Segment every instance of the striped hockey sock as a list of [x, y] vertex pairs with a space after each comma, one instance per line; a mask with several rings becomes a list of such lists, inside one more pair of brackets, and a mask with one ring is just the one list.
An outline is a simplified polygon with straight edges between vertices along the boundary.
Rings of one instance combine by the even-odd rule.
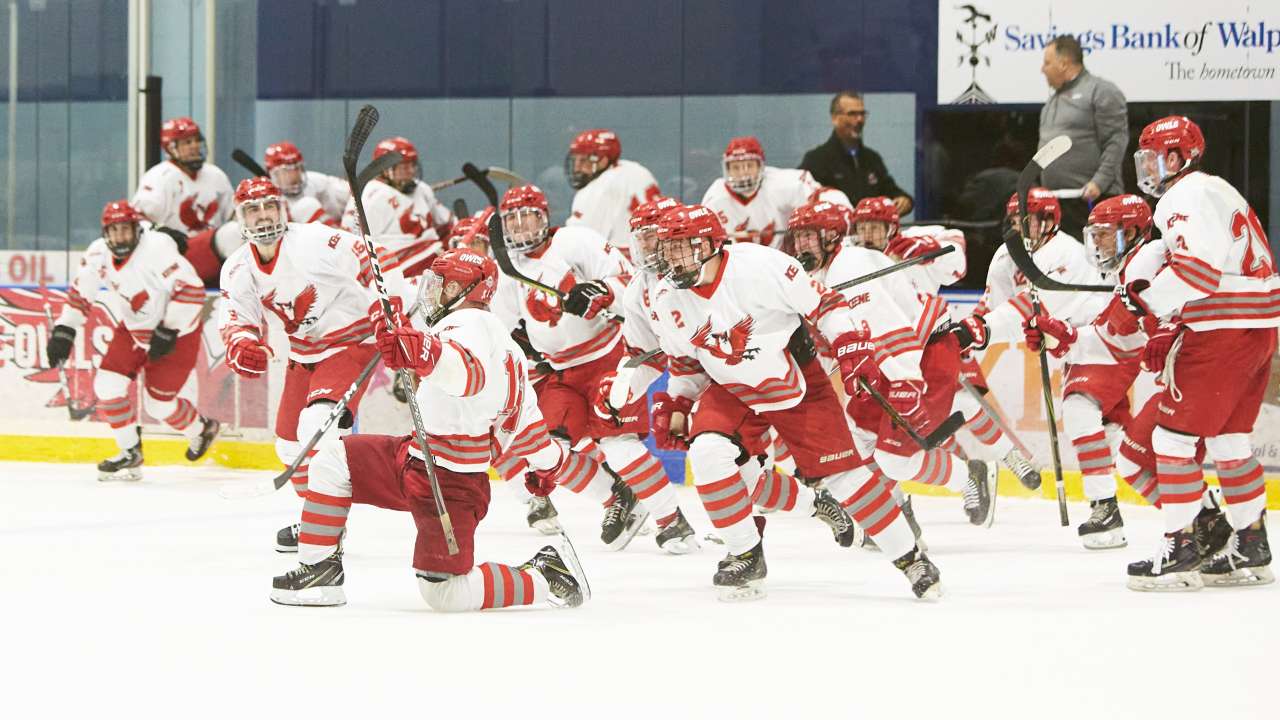
[[329, 556], [334, 552], [344, 530], [352, 502], [351, 496], [327, 495], [314, 490], [307, 490], [305, 497], [298, 540], [299, 560], [305, 564], [314, 564]]
[[754, 547], [761, 539], [755, 523], [751, 519], [752, 506], [747, 488], [739, 475], [736, 473], [728, 477], [708, 483], [697, 485], [699, 497], [712, 523], [726, 543], [727, 550], [733, 554], [740, 554]]
[[547, 582], [540, 573], [530, 570], [522, 570], [512, 566], [490, 562], [477, 565], [467, 576], [468, 583], [473, 588], [472, 597], [480, 599], [479, 609], [491, 609], [533, 604], [546, 598], [550, 591]]

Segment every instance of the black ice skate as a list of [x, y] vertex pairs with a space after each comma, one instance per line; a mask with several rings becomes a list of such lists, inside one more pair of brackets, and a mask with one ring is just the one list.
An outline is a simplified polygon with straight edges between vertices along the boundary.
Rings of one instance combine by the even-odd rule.
[[649, 515], [649, 511], [640, 504], [632, 489], [619, 479], [615, 479], [613, 486], [613, 502], [606, 508], [601, 527], [601, 539], [609, 550], [619, 551], [625, 548], [639, 531]]
[[332, 555], [313, 565], [301, 564], [296, 568], [283, 575], [273, 578], [273, 587], [270, 598], [276, 604], [296, 606], [340, 606], [346, 603], [345, 595], [343, 590], [344, 574], [342, 563], [342, 553], [339, 549]]
[[670, 554], [676, 555], [687, 554], [697, 551], [701, 547], [697, 541], [695, 532], [681, 511], [677, 507], [675, 519], [657, 533], [656, 542], [661, 549]]
[[1154, 558], [1128, 564], [1128, 589], [1143, 592], [1162, 592], [1195, 591], [1204, 588], [1199, 572], [1201, 561], [1192, 531], [1184, 529], [1171, 534], [1165, 534]]
[[558, 520], [558, 512], [549, 497], [543, 497], [533, 496], [527, 503], [528, 507], [527, 520], [529, 526], [543, 535], [555, 535], [560, 533], [562, 528]]
[[1085, 548], [1095, 550], [1122, 548], [1128, 545], [1124, 534], [1123, 523], [1116, 497], [1091, 501], [1092, 512], [1088, 520], [1078, 526], [1078, 533]]
[[141, 467], [143, 463], [143, 457], [141, 443], [122, 451], [115, 456], [99, 463], [97, 467], [99, 481], [138, 481], [142, 478]]
[[202, 424], [201, 432], [196, 437], [191, 439], [188, 448], [185, 452], [186, 459], [193, 462], [198, 460], [206, 454], [220, 430], [220, 422], [214, 419], [201, 417], [199, 419]]
[[1274, 575], [1269, 566], [1271, 559], [1266, 531], [1265, 512], [1255, 523], [1231, 534], [1225, 547], [1202, 566], [1200, 576], [1207, 587], [1245, 587], [1265, 585], [1274, 582]]
[[967, 462], [969, 477], [963, 491], [963, 506], [971, 524], [990, 528], [994, 520], [996, 485], [997, 474], [995, 465], [979, 460], [971, 460]]
[[1037, 490], [1041, 487], [1042, 478], [1039, 469], [1035, 466], [1015, 448], [1010, 450], [1003, 459], [1003, 463], [1019, 480], [1023, 486], [1030, 490]]
[[938, 600], [942, 595], [942, 588], [940, 584], [940, 572], [919, 547], [915, 547], [905, 555], [893, 561], [894, 566], [903, 572], [911, 584], [912, 590], [917, 598], [928, 600]]
[[830, 528], [836, 542], [842, 547], [849, 547], [864, 534], [861, 528], [856, 525], [845, 509], [827, 490], [819, 488], [815, 492], [813, 517], [817, 518]]
[[766, 595], [763, 585], [767, 570], [761, 541], [754, 547], [738, 555], [727, 555], [720, 563], [713, 579], [720, 600], [727, 602], [739, 602], [763, 599]]
[[298, 539], [301, 525], [296, 523], [279, 530], [276, 537], [276, 543], [275, 548], [278, 553], [295, 553], [298, 549]]
[[530, 560], [521, 566], [521, 570], [539, 572], [547, 582], [550, 590], [549, 603], [556, 607], [572, 608], [579, 607], [590, 597], [589, 585], [582, 581], [581, 568], [575, 563], [566, 562], [568, 551], [564, 557], [553, 546], [545, 546]]
[[1218, 507], [1208, 508], [1202, 507], [1193, 523], [1193, 531], [1201, 558], [1205, 562], [1226, 548], [1234, 533], [1225, 513]]

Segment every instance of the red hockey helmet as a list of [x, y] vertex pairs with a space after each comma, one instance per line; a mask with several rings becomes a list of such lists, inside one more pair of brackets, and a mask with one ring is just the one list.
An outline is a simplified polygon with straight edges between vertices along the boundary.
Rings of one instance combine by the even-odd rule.
[[132, 206], [126, 199], [107, 202], [101, 214], [101, 224], [103, 237], [113, 255], [119, 258], [127, 257], [138, 245], [140, 233], [138, 223], [146, 218]]
[[101, 214], [101, 226], [105, 228], [116, 223], [138, 223], [146, 218], [125, 199], [107, 202]]
[[643, 270], [655, 275], [662, 275], [663, 265], [658, 245], [658, 221], [665, 212], [680, 205], [679, 201], [669, 197], [659, 197], [653, 200], [637, 206], [632, 212], [630, 219], [631, 236], [630, 240], [632, 261]]
[[405, 194], [411, 194], [417, 182], [419, 174], [419, 155], [415, 146], [404, 137], [396, 136], [381, 140], [375, 147], [372, 157], [376, 159], [390, 152], [398, 152], [402, 157], [401, 162], [383, 172], [382, 179], [388, 184]]
[[265, 167], [269, 171], [284, 165], [300, 165], [304, 162], [302, 154], [294, 143], [287, 141], [282, 141], [268, 146], [265, 152]]
[[236, 216], [241, 225], [241, 233], [246, 240], [263, 245], [271, 245], [278, 241], [287, 229], [287, 209], [280, 190], [269, 178], [253, 177], [241, 181], [235, 190]]
[[[1060, 201], [1045, 187], [1033, 187], [1028, 190], [1026, 204], [1029, 225], [1024, 235], [1029, 250], [1033, 252], [1054, 236], [1058, 231], [1062, 215]], [[1014, 228], [1019, 228], [1019, 198], [1016, 192], [1006, 202], [1006, 217]]]
[[381, 140], [376, 144], [372, 154], [373, 160], [392, 151], [400, 153], [404, 161], [409, 161], [415, 163], [419, 163], [419, 154], [414, 144], [404, 137], [398, 136], [394, 136]]
[[460, 247], [446, 251], [433, 260], [428, 271], [422, 277], [419, 288], [419, 306], [429, 324], [433, 324], [446, 314], [458, 302], [467, 301], [487, 306], [497, 289], [497, 264], [489, 257]]
[[1185, 116], [1167, 116], [1146, 126], [1140, 135], [1137, 150], [1134, 155], [1138, 185], [1146, 194], [1156, 197], [1162, 195], [1177, 178], [1197, 166], [1202, 159], [1206, 149], [1204, 137], [1198, 125]]
[[763, 182], [765, 156], [761, 143], [753, 135], [732, 138], [725, 149], [722, 159], [722, 172], [725, 183], [733, 192], [743, 197], [753, 196]]
[[574, 137], [570, 144], [565, 160], [565, 172], [570, 184], [575, 190], [584, 187], [608, 167], [619, 162], [621, 151], [620, 140], [613, 131], [605, 129], [592, 129], [580, 133]]
[[201, 129], [195, 121], [189, 117], [178, 117], [164, 121], [161, 127], [160, 136], [160, 145], [165, 147], [179, 140], [195, 137], [203, 139]]
[[1153, 222], [1152, 211], [1144, 199], [1137, 195], [1127, 194], [1106, 199], [1096, 204], [1088, 216], [1088, 223], [1084, 229], [1084, 239], [1088, 257], [1094, 266], [1104, 271], [1112, 271], [1119, 267], [1124, 258], [1151, 235]]
[[687, 289], [699, 284], [704, 264], [717, 254], [727, 240], [727, 235], [715, 212], [701, 205], [680, 205], [666, 211], [658, 220], [658, 235], [659, 253], [666, 271], [665, 276], [675, 287]]
[[899, 214], [891, 198], [881, 196], [864, 198], [859, 201], [853, 211], [854, 229], [859, 245], [882, 251], [899, 232]]
[[826, 266], [837, 252], [844, 237], [852, 233], [853, 225], [853, 211], [844, 205], [817, 200], [797, 207], [788, 218], [788, 230], [784, 243], [784, 250], [798, 259], [806, 271], [810, 272]]
[[265, 168], [273, 182], [279, 187], [284, 194], [291, 197], [300, 194], [305, 183], [303, 156], [299, 149], [292, 142], [285, 141], [269, 145], [265, 153]]
[[461, 248], [480, 254], [488, 254], [489, 239], [488, 234], [487, 218], [492, 209], [490, 208], [477, 215], [460, 218], [454, 224], [447, 239], [446, 245], [451, 249]]
[[502, 217], [504, 236], [504, 243], [509, 250], [522, 254], [531, 252], [542, 245], [548, 237], [549, 225], [549, 212], [546, 196], [540, 188], [531, 184], [510, 187], [503, 196], [499, 205], [499, 211]]
[[[160, 134], [160, 143], [171, 160], [193, 174], [200, 170], [206, 157], [206, 150], [203, 135], [198, 125], [190, 117], [178, 117], [166, 121], [162, 124]], [[176, 144], [180, 141], [194, 138], [199, 141], [193, 144], [185, 145], [180, 149]]]

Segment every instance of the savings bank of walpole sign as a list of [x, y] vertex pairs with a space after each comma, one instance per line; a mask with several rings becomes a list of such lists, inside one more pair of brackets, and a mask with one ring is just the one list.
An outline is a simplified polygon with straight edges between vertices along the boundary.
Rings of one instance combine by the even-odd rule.
[[938, 104], [1041, 103], [1051, 92], [1039, 71], [1044, 48], [1056, 35], [1069, 34], [1081, 41], [1086, 69], [1117, 84], [1130, 101], [1220, 100], [1280, 100], [1280, 0], [1050, 0], [1039, 2], [1023, 0], [975, 0], [971, 3], [939, 0], [938, 75]]

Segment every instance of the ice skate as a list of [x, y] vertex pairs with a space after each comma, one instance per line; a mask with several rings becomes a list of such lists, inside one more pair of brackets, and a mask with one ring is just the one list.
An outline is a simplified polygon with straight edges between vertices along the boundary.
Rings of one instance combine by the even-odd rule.
[[1128, 589], [1143, 592], [1167, 592], [1194, 591], [1202, 589], [1204, 584], [1199, 573], [1201, 561], [1192, 532], [1186, 529], [1162, 536], [1161, 544], [1153, 558], [1129, 564], [1128, 569]]
[[1112, 497], [1091, 502], [1092, 513], [1088, 519], [1078, 527], [1078, 533], [1085, 549], [1096, 550], [1122, 548], [1128, 545], [1124, 534], [1123, 523], [1116, 498]]
[[1206, 587], [1247, 587], [1265, 585], [1275, 582], [1274, 574], [1269, 567], [1271, 559], [1266, 531], [1265, 510], [1259, 520], [1249, 526], [1231, 534], [1225, 547], [1202, 566], [1200, 574]]
[[1202, 560], [1207, 562], [1210, 558], [1224, 550], [1234, 533], [1226, 515], [1218, 505], [1212, 508], [1202, 507], [1193, 523], [1193, 531]]
[[548, 497], [533, 496], [527, 503], [528, 507], [527, 520], [529, 527], [544, 535], [555, 535], [561, 532], [562, 528], [558, 520], [558, 513], [555, 507]]
[[1002, 462], [1019, 480], [1023, 486], [1030, 490], [1039, 490], [1042, 481], [1040, 470], [1027, 458], [1014, 447], [1005, 456]]
[[186, 459], [193, 462], [202, 458], [207, 452], [220, 430], [220, 422], [214, 419], [201, 417], [199, 419], [202, 424], [200, 434], [191, 439], [185, 454]]
[[296, 606], [336, 606], [345, 605], [346, 601], [343, 589], [344, 573], [342, 562], [342, 553], [339, 549], [332, 555], [313, 565], [301, 564], [296, 568], [283, 575], [273, 578], [273, 587], [270, 598], [276, 604]]
[[278, 553], [293, 553], [297, 552], [298, 546], [298, 539], [301, 525], [296, 523], [285, 527], [277, 531], [275, 548]]
[[767, 574], [767, 569], [761, 541], [754, 547], [738, 555], [728, 555], [720, 561], [718, 569], [713, 578], [713, 583], [717, 590], [719, 600], [726, 602], [739, 602], [763, 599], [766, 595], [764, 588], [764, 580]]
[[99, 463], [97, 467], [99, 481], [140, 481], [142, 476], [141, 469], [143, 462], [143, 455], [140, 443], [130, 448], [121, 451], [115, 456]]
[[613, 487], [613, 502], [606, 508], [601, 527], [601, 539], [609, 550], [620, 551], [628, 545], [643, 525], [650, 512], [639, 502], [633, 491], [622, 480], [615, 480]]
[[817, 489], [815, 493], [813, 517], [817, 518], [830, 528], [836, 542], [842, 547], [850, 547], [864, 535], [863, 530], [853, 522], [847, 512], [826, 489]]
[[903, 572], [911, 584], [912, 590], [917, 598], [928, 600], [938, 600], [942, 595], [942, 588], [940, 582], [940, 571], [928, 558], [923, 551], [917, 546], [901, 557], [893, 561], [894, 566]]
[[971, 524], [979, 526], [990, 527], [994, 520], [996, 484], [996, 469], [994, 465], [980, 460], [971, 460], [967, 462], [969, 477], [963, 490], [963, 506]]
[[581, 568], [575, 568], [576, 563], [570, 563], [553, 547], [548, 545], [543, 547], [531, 560], [520, 566], [520, 570], [535, 571], [542, 575], [547, 582], [550, 590], [549, 602], [556, 607], [573, 608], [581, 606], [590, 596], [589, 586], [580, 581]]
[[693, 553], [700, 549], [695, 532], [681, 511], [677, 508], [675, 519], [659, 531], [656, 537], [656, 542], [661, 549], [670, 554], [677, 555]]

